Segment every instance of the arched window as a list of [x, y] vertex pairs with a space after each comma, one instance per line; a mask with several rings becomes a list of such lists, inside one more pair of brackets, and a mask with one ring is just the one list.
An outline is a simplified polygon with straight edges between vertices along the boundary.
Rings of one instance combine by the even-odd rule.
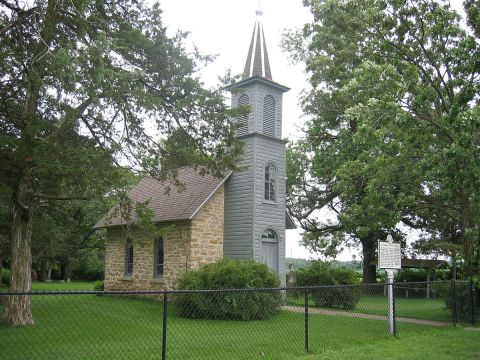
[[274, 164], [272, 163], [268, 163], [265, 168], [265, 179], [264, 186], [265, 184], [264, 193], [264, 198], [265, 200], [275, 202], [276, 200], [276, 190], [277, 170]]
[[273, 96], [268, 94], [264, 97], [263, 118], [263, 134], [265, 135], [275, 137], [275, 100]]
[[270, 229], [266, 229], [262, 234], [262, 241], [271, 242], [277, 242], [277, 236], [274, 230]]
[[[239, 136], [247, 134], [248, 130], [248, 120], [249, 116], [248, 114], [244, 114], [244, 115], [238, 117], [238, 123], [239, 127], [237, 129], [237, 135]], [[244, 106], [249, 105], [249, 98], [247, 94], [242, 94], [239, 99], [238, 102], [238, 106]]]
[[131, 277], [133, 274], [133, 246], [132, 241], [131, 239], [127, 239], [125, 250], [125, 270], [124, 275], [127, 277]]
[[157, 278], [162, 277], [164, 272], [164, 244], [162, 236], [155, 241], [154, 248], [154, 267], [153, 271], [154, 273], [154, 277]]

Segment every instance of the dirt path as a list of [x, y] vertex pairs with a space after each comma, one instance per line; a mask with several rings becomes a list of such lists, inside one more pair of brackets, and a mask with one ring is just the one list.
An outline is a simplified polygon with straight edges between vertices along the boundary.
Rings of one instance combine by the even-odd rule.
[[[370, 314], [349, 312], [345, 311], [313, 308], [309, 308], [309, 314], [318, 314], [327, 315], [348, 317], [366, 319], [387, 321], [389, 317], [382, 315]], [[409, 318], [401, 317], [396, 317], [396, 321], [399, 322], [410, 323], [414, 324], [431, 326], [440, 327], [445, 327], [452, 326], [450, 322], [437, 321], [420, 319]], [[305, 308], [297, 306], [283, 306], [282, 309], [287, 311], [299, 313], [303, 313]]]

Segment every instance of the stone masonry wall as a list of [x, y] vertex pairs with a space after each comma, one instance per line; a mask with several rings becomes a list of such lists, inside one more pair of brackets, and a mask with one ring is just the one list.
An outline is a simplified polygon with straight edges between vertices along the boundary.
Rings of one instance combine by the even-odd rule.
[[[164, 273], [162, 278], [154, 278], [153, 273], [154, 250], [155, 236], [135, 227], [116, 227], [107, 229], [107, 240], [105, 264], [105, 290], [152, 290], [171, 289], [175, 288], [178, 278], [188, 269], [194, 269], [203, 264], [215, 261], [223, 256], [224, 199], [224, 190], [223, 185], [208, 201], [195, 216], [192, 221], [182, 221], [158, 225], [163, 238], [164, 246]], [[126, 244], [128, 237], [133, 243], [133, 273], [131, 277], [124, 277]]]
[[[169, 224], [162, 224], [167, 230], [163, 233], [164, 251], [164, 273], [162, 278], [155, 278], [153, 274], [154, 244], [155, 237], [137, 228], [131, 228], [119, 227], [108, 229], [105, 266], [105, 290], [151, 290], [172, 289], [179, 276], [187, 269], [188, 255], [188, 245], [190, 237], [190, 222], [178, 222]], [[129, 237], [132, 241], [133, 247], [133, 273], [131, 277], [125, 277], [125, 256], [126, 242]]]
[[192, 221], [191, 241], [190, 248], [190, 268], [195, 269], [204, 264], [213, 262], [223, 257], [224, 220], [224, 186], [222, 185], [196, 215]]

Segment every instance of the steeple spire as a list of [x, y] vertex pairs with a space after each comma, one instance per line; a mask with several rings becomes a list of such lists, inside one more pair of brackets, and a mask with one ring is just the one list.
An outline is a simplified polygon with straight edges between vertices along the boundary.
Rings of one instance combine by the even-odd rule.
[[256, 19], [246, 63], [243, 75], [243, 80], [255, 76], [260, 76], [267, 79], [272, 80], [272, 76], [268, 56], [261, 17], [263, 14], [263, 10], [256, 10]]

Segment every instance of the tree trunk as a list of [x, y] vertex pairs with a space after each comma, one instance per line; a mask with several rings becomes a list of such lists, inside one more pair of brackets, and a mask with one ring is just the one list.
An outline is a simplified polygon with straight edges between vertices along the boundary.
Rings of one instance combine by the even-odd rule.
[[68, 282], [71, 276], [71, 269], [70, 260], [68, 257], [61, 260], [61, 279]]
[[0, 254], [0, 289], [2, 285], [2, 280], [3, 264], [3, 258]]
[[[33, 186], [29, 177], [24, 176], [20, 179], [15, 192], [14, 199], [12, 229], [12, 241], [11, 245], [12, 253], [11, 266], [10, 289], [13, 292], [27, 292], [31, 291], [31, 242], [33, 211]], [[30, 296], [20, 295], [7, 297], [4, 319], [10, 326], [28, 325], [33, 324], [31, 308], [31, 300]]]
[[48, 265], [46, 260], [43, 260], [41, 261], [40, 270], [38, 274], [38, 280], [43, 282], [46, 281], [47, 277], [47, 275]]
[[471, 279], [474, 274], [474, 269], [473, 265], [474, 261], [474, 233], [474, 226], [470, 206], [470, 202], [468, 197], [463, 189], [460, 189], [460, 197], [462, 216], [463, 238], [463, 248], [465, 264], [465, 270], [467, 278]]
[[376, 283], [376, 265], [371, 263], [376, 260], [376, 241], [369, 238], [361, 239], [360, 240], [362, 244], [363, 264], [363, 284], [371, 284]]

